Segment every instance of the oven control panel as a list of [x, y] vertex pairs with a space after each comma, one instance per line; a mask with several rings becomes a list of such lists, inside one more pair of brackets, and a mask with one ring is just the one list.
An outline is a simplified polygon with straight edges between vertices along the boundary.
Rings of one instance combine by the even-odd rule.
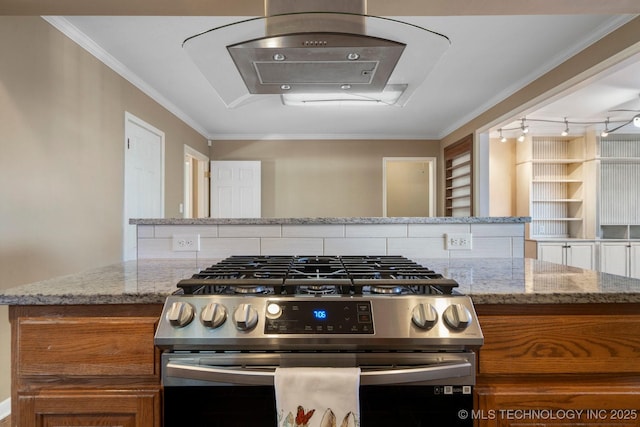
[[320, 298], [313, 300], [270, 300], [266, 302], [265, 334], [374, 334], [374, 330], [371, 301], [338, 300], [332, 300]]

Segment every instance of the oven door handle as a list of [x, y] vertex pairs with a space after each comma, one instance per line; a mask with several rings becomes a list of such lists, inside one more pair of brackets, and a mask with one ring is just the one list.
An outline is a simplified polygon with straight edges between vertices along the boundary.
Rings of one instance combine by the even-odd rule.
[[[362, 368], [360, 378], [360, 385], [392, 385], [414, 383], [473, 375], [473, 366], [469, 361], [455, 363], [445, 363], [426, 366], [400, 368], [380, 370], [368, 370]], [[240, 385], [274, 385], [275, 369], [235, 368], [216, 367], [172, 362], [166, 364], [166, 375], [172, 377], [210, 382]]]

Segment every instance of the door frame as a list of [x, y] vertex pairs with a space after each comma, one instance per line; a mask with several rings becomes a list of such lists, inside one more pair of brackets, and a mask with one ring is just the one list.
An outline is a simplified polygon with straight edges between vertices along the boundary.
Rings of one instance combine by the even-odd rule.
[[129, 156], [127, 155], [128, 147], [128, 142], [131, 132], [130, 126], [133, 125], [143, 128], [159, 136], [160, 140], [161, 171], [160, 172], [161, 178], [160, 211], [160, 217], [163, 218], [165, 210], [165, 133], [150, 124], [130, 113], [125, 111], [124, 137], [123, 146], [124, 153], [123, 200], [123, 227], [122, 260], [133, 259], [137, 259], [137, 253], [134, 258], [128, 257], [127, 243], [128, 241], [127, 237], [135, 230], [137, 239], [137, 227], [134, 228], [130, 227], [129, 221], [127, 197], [127, 182], [128, 170], [131, 166], [130, 160], [128, 161]]
[[[190, 212], [192, 213], [190, 217], [194, 217], [193, 215], [195, 207], [191, 205], [191, 199], [193, 188], [190, 182], [191, 174], [191, 167], [186, 162], [186, 158], [193, 158], [200, 162], [204, 162], [205, 170], [210, 171], [210, 161], [209, 157], [186, 144], [184, 144], [184, 156], [185, 160], [184, 167], [184, 189], [183, 206], [181, 212], [184, 218]], [[198, 177], [198, 186], [206, 189], [203, 193], [206, 197], [206, 206], [209, 205], [209, 177], [204, 175]], [[207, 206], [207, 211], [208, 213], [210, 208]]]
[[387, 217], [387, 163], [392, 162], [429, 163], [429, 216], [431, 217], [435, 216], [436, 208], [435, 204], [437, 187], [436, 182], [436, 177], [437, 157], [383, 157], [383, 168], [382, 187], [383, 217]]

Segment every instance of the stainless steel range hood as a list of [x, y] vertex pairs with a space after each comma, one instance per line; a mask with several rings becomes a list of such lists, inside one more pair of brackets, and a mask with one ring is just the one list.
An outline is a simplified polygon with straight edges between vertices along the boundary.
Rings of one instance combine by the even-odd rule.
[[404, 44], [382, 39], [357, 34], [337, 33], [299, 33], [264, 38], [229, 46], [228, 49], [251, 94], [272, 94], [352, 91], [357, 92], [382, 92], [394, 68], [404, 49]]
[[315, 0], [268, 0], [265, 17], [247, 19], [197, 34], [185, 40], [182, 45], [228, 107], [233, 108], [267, 95], [277, 94], [283, 96], [308, 94], [311, 102], [316, 94], [323, 94], [322, 99], [362, 99], [380, 101], [383, 93], [388, 94], [391, 86], [399, 95], [390, 102], [385, 99], [384, 104], [404, 105], [448, 47], [450, 42], [445, 36], [420, 27], [393, 19], [369, 16], [364, 13], [366, 8], [363, 0], [332, 0], [326, 3]]

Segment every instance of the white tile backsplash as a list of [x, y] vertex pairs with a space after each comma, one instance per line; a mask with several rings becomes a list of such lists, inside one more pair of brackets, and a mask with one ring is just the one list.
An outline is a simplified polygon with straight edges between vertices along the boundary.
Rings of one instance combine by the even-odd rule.
[[285, 224], [282, 227], [282, 237], [345, 237], [345, 225], [339, 224], [299, 225], [293, 224], [289, 225]]
[[173, 235], [192, 235], [197, 234], [201, 237], [218, 237], [218, 225], [163, 225], [161, 226], [155, 225], [155, 238], [172, 238]]
[[470, 233], [470, 224], [408, 224], [408, 237], [444, 237], [444, 234], [449, 233]]
[[138, 259], [196, 259], [198, 253], [194, 251], [183, 252], [181, 251], [176, 252], [172, 250], [172, 238], [156, 238], [154, 239], [137, 239], [137, 253]]
[[407, 224], [346, 224], [346, 237], [407, 237]]
[[137, 238], [154, 238], [154, 226], [150, 225], [138, 225], [137, 228]]
[[422, 258], [449, 258], [449, 251], [444, 249], [444, 237], [428, 237], [426, 238], [407, 238], [409, 239], [392, 238], [388, 239], [388, 255], [401, 255], [411, 259]]
[[524, 237], [524, 227], [520, 224], [471, 224], [471, 232], [474, 237], [504, 237], [515, 236]]
[[261, 241], [261, 255], [323, 255], [323, 239], [319, 238], [263, 238]]
[[333, 238], [325, 239], [324, 255], [387, 255], [387, 250], [386, 245], [388, 240], [384, 238], [343, 238], [339, 239]]
[[201, 238], [201, 249], [197, 256], [200, 258], [224, 258], [233, 255], [260, 255], [260, 238]]
[[218, 225], [218, 237], [224, 237], [281, 237], [281, 225]]
[[[524, 224], [281, 224], [251, 224], [243, 225], [222, 224], [218, 225], [138, 225], [138, 258], [176, 258], [217, 259], [234, 255], [402, 255], [412, 259], [427, 258], [442, 258], [513, 257], [524, 258]], [[173, 252], [172, 247], [172, 235], [200, 234], [201, 248], [200, 252]], [[473, 236], [472, 250], [445, 251], [445, 233], [469, 233]]]

